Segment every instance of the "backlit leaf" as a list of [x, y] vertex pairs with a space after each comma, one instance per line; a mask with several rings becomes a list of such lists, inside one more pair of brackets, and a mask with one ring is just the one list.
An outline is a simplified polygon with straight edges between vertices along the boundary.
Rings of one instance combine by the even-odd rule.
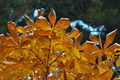
[[45, 17], [41, 16], [39, 17], [38, 17], [35, 23], [37, 27], [41, 28], [43, 30], [51, 30], [51, 25], [50, 24]]
[[54, 10], [53, 9], [52, 7], [51, 10], [51, 11], [48, 17], [50, 22], [52, 26], [54, 26], [56, 19], [56, 14]]
[[108, 47], [113, 41], [117, 31], [117, 29], [113, 31], [106, 35], [106, 39], [104, 45], [104, 49]]
[[75, 46], [78, 47], [80, 46], [80, 42], [82, 37], [82, 33], [80, 33], [75, 39]]
[[8, 28], [14, 40], [18, 43], [19, 42], [18, 35], [16, 29], [16, 24], [13, 22], [9, 21], [8, 24]]
[[116, 66], [119, 67], [120, 67], [120, 59], [117, 59], [116, 62]]
[[86, 52], [94, 52], [99, 51], [99, 48], [98, 47], [94, 45], [94, 42], [86, 41], [81, 47], [80, 49]]
[[95, 65], [94, 67], [93, 65], [92, 72], [95, 76], [96, 77], [100, 76], [99, 75], [99, 69], [97, 65]]
[[70, 32], [70, 33], [65, 36], [68, 38], [76, 38], [79, 34], [79, 30], [75, 28]]
[[16, 27], [16, 30], [21, 33], [25, 33], [25, 31], [24, 27]]
[[70, 20], [67, 18], [62, 18], [56, 23], [55, 28], [56, 29], [64, 29], [68, 28], [70, 24]]
[[24, 15], [23, 15], [25, 18], [28, 24], [32, 26], [32, 27], [36, 27], [34, 23], [28, 16]]
[[104, 73], [100, 75], [100, 80], [110, 80], [114, 72], [114, 71], [110, 69], [104, 72]]
[[90, 35], [90, 40], [94, 42], [100, 42], [99, 37], [100, 36], [96, 36]]

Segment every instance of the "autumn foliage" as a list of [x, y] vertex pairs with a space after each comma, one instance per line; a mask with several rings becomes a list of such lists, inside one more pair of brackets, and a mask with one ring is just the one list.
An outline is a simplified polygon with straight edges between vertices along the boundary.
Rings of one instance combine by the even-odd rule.
[[[113, 67], [119, 67], [120, 65], [120, 56], [119, 58], [120, 53], [117, 51], [120, 49], [120, 45], [116, 43], [114, 45], [113, 42], [114, 38], [117, 31], [117, 29], [107, 34], [106, 37], [105, 41], [102, 41], [100, 35], [96, 36], [90, 36], [90, 41], [86, 41], [85, 43], [81, 44], [80, 45], [80, 41], [82, 37], [82, 32], [79, 32], [79, 30], [75, 28], [69, 33], [65, 33], [67, 32], [64, 30], [68, 28], [70, 24], [70, 20], [67, 18], [62, 18], [58, 21], [56, 21], [56, 14], [55, 12], [52, 8], [51, 11], [48, 16], [47, 20], [44, 16], [43, 17], [44, 13], [43, 11], [38, 11], [39, 15], [35, 22], [25, 15], [24, 16], [28, 24], [24, 27], [18, 25], [17, 28], [15, 23], [10, 21], [8, 23], [8, 28], [10, 33], [7, 33], [7, 37], [2, 34], [0, 36], [0, 80], [110, 80], [112, 79], [115, 72], [112, 68]], [[113, 80], [117, 80], [116, 76]]]

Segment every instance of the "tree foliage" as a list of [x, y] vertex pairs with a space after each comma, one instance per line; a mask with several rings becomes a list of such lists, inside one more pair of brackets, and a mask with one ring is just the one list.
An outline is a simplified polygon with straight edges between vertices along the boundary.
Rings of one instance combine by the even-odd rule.
[[18, 79], [25, 80], [34, 80], [32, 79], [39, 80], [91, 80], [109, 80], [114, 77], [113, 75], [115, 71], [111, 69], [115, 66], [119, 67], [119, 60], [120, 62], [119, 53], [120, 45], [116, 43], [112, 44], [114, 38], [117, 31], [117, 28], [113, 31], [106, 35], [105, 43], [103, 45], [103, 43], [100, 36], [90, 36], [91, 41], [87, 41], [83, 44], [80, 44], [80, 43], [82, 36], [82, 32], [79, 32], [79, 30], [75, 28], [69, 33], [66, 33], [65, 29], [69, 27], [71, 21], [67, 18], [61, 18], [60, 20], [56, 21], [56, 15], [55, 11], [51, 8], [51, 10], [47, 18], [43, 16], [44, 12], [42, 11], [38, 11], [39, 15], [35, 22], [25, 15], [24, 16], [28, 24], [29, 25], [23, 26], [25, 27], [19, 26], [16, 27], [16, 23], [9, 21], [8, 24], [9, 33], [5, 37], [2, 33], [0, 36], [0, 79], [3, 80], [20, 80]]

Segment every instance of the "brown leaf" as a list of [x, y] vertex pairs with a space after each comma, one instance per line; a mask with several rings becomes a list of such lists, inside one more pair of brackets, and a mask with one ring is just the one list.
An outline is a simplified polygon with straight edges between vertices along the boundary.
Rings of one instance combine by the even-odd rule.
[[117, 29], [115, 29], [115, 30], [111, 32], [106, 35], [106, 39], [104, 45], [104, 49], [108, 47], [113, 41], [117, 31]]
[[38, 10], [38, 16], [43, 16], [44, 15], [44, 11], [42, 10]]
[[81, 77], [82, 79], [83, 74], [82, 73], [78, 73], [75, 79], [76, 80], [80, 80]]
[[70, 24], [70, 20], [67, 18], [62, 18], [56, 23], [55, 28], [56, 29], [64, 29], [68, 28]]
[[50, 22], [52, 26], [53, 27], [55, 23], [56, 19], [56, 14], [53, 8], [51, 8], [51, 11], [48, 17]]

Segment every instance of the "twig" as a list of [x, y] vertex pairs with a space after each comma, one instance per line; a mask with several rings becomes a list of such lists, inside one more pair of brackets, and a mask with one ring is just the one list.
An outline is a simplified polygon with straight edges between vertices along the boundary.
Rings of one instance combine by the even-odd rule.
[[36, 54], [30, 49], [29, 51], [35, 55], [44, 66], [47, 67], [43, 62], [40, 57]]
[[50, 63], [49, 68], [60, 56], [61, 54], [62, 56], [62, 53], [66, 52], [64, 51], [60, 53], [56, 58], [57, 59], [55, 59]]

